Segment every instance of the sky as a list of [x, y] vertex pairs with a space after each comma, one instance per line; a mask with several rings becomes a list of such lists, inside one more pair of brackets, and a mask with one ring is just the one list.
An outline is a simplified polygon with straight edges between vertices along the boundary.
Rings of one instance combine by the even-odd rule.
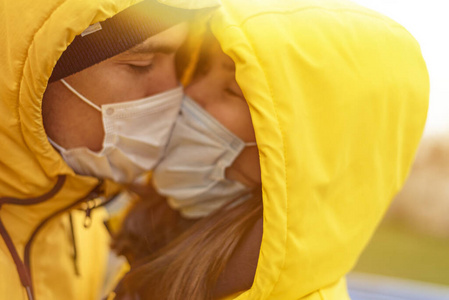
[[420, 43], [422, 52], [429, 72], [431, 89], [428, 116], [425, 130], [425, 134], [445, 133], [449, 133], [449, 19], [448, 14], [449, 0], [352, 0], [352, 1], [382, 13], [404, 26], [417, 40]]

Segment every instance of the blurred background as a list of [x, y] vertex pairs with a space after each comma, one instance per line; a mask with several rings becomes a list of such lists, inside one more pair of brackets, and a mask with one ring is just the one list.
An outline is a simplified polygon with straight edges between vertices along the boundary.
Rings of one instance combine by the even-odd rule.
[[348, 279], [348, 283], [353, 300], [449, 299], [449, 35], [448, 0], [352, 0], [362, 5], [380, 12], [388, 16], [404, 26], [419, 42], [428, 68], [431, 86], [430, 103], [425, 131], [411, 174], [402, 191], [398, 194], [386, 216]]

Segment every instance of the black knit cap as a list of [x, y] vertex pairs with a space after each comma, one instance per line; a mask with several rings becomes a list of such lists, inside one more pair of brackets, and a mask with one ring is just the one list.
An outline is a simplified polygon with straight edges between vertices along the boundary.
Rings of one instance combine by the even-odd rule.
[[102, 29], [87, 35], [81, 35], [77, 36], [64, 52], [58, 61], [51, 75], [49, 82], [53, 82], [73, 74], [109, 58], [119, 54], [129, 49], [142, 42], [148, 38], [183, 21], [189, 20], [193, 15], [195, 11], [171, 7], [160, 3], [154, 0], [146, 0], [124, 10], [112, 17], [100, 23]]

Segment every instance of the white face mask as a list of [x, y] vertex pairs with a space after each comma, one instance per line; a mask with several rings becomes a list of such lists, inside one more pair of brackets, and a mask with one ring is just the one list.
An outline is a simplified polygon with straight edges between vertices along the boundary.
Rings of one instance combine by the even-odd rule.
[[241, 197], [250, 195], [250, 189], [239, 182], [225, 178], [225, 171], [246, 146], [255, 146], [255, 143], [246, 143], [236, 136], [192, 100], [185, 95], [180, 114], [177, 120], [165, 153], [164, 157], [154, 170], [152, 178], [156, 190], [162, 195], [166, 196], [172, 208], [180, 211], [182, 215], [188, 218], [202, 217], [207, 215], [222, 206], [230, 200]]
[[98, 178], [109, 179], [123, 183], [130, 183], [140, 175], [151, 170], [160, 159], [167, 143], [172, 129], [179, 112], [182, 100], [183, 90], [181, 86], [156, 95], [132, 101], [102, 105], [101, 108], [83, 96], [66, 82], [61, 80], [64, 85], [82, 100], [97, 110], [101, 112], [105, 134], [101, 151], [95, 152], [85, 147], [65, 149], [49, 139], [55, 148], [59, 150], [66, 163], [78, 174], [93, 176]]

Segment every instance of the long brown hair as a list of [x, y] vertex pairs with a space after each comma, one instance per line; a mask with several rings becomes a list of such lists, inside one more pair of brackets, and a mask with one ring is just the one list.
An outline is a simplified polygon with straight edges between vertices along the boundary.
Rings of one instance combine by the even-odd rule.
[[[186, 230], [180, 233], [177, 225], [169, 226], [173, 230], [169, 235], [176, 237], [165, 245], [156, 250], [148, 240], [153, 233], [157, 240], [161, 233], [157, 231], [162, 229], [166, 232], [168, 228], [151, 228], [157, 232], [150, 233], [145, 228], [144, 221], [141, 227], [147, 232], [142, 233], [142, 240], [147, 240], [143, 244], [149, 245], [147, 256], [142, 253], [142, 242], [138, 242], [135, 250], [139, 251], [141, 257], [135, 256], [129, 273], [125, 275], [116, 291], [116, 299], [135, 299], [135, 295], [140, 300], [161, 299], [173, 300], [184, 299], [188, 300], [213, 299], [213, 288], [239, 242], [255, 223], [262, 218], [262, 204], [261, 193], [256, 195], [242, 203], [230, 203], [214, 213], [187, 226]], [[126, 221], [121, 233], [122, 238], [127, 236]], [[136, 236], [135, 222], [133, 222], [133, 236]], [[132, 210], [141, 212], [145, 211], [138, 207]], [[144, 214], [152, 213], [150, 208]]]

